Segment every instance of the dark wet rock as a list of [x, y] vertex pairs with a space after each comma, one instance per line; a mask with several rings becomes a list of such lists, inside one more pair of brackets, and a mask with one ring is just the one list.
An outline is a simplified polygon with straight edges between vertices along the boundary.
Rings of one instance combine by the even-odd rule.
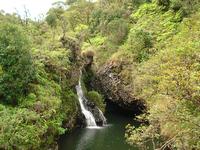
[[99, 126], [103, 126], [103, 118], [102, 118], [98, 108], [95, 104], [95, 103], [90, 101], [86, 101], [86, 104], [85, 102], [87, 109], [88, 107], [88, 109], [93, 115], [95, 119], [96, 124]]
[[70, 118], [63, 123], [63, 127], [69, 129], [67, 130], [72, 130], [76, 128], [81, 128], [86, 127], [86, 122], [85, 117], [81, 112], [80, 108], [78, 108], [76, 112], [75, 111], [74, 115], [70, 116], [72, 117]]
[[88, 107], [88, 109], [95, 109], [95, 107], [96, 107], [94, 102], [88, 101], [84, 102], [86, 103], [86, 107]]
[[87, 123], [86, 125], [86, 120], [84, 115], [80, 112], [77, 118], [76, 123], [76, 127], [77, 127], [81, 128], [86, 127]]
[[95, 118], [96, 124], [99, 126], [103, 126], [103, 117], [102, 119], [99, 111], [97, 107], [94, 107], [96, 108], [92, 110], [92, 112]]
[[134, 97], [134, 95], [132, 95], [132, 88], [131, 88], [124, 83], [119, 74], [120, 70], [121, 72], [122, 66], [119, 64], [115, 64], [117, 63], [110, 62], [102, 67], [97, 71], [96, 76], [93, 82], [91, 83], [94, 85], [92, 85], [95, 89], [103, 94], [106, 99], [115, 103], [122, 108], [126, 110], [131, 111], [135, 113], [140, 112], [145, 108], [144, 105], [143, 101]]

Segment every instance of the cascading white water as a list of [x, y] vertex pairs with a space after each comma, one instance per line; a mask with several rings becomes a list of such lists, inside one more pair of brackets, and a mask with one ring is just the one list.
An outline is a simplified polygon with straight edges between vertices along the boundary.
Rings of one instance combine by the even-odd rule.
[[99, 113], [101, 118], [103, 122], [103, 125], [106, 125], [107, 124], [107, 120], [104, 115], [102, 111], [98, 108]]
[[79, 85], [76, 86], [77, 93], [80, 105], [81, 106], [81, 110], [86, 119], [87, 126], [90, 127], [97, 127], [97, 125], [95, 121], [95, 119], [93, 115], [90, 111], [88, 111], [84, 105], [84, 99], [85, 99], [81, 85], [81, 77], [79, 80]]

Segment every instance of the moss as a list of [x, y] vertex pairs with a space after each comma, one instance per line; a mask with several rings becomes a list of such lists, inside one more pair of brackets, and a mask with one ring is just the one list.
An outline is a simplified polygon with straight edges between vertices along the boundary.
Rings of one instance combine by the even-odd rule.
[[87, 94], [87, 96], [88, 100], [89, 100], [95, 103], [96, 106], [103, 112], [105, 112], [105, 106], [103, 96], [96, 91], [89, 91]]
[[94, 77], [94, 74], [92, 70], [90, 71], [92, 72], [87, 72], [83, 74], [82, 84], [82, 88], [84, 93], [86, 97], [89, 101], [94, 102], [94, 103], [98, 108], [104, 112], [105, 112], [105, 107], [106, 105], [104, 103], [104, 99], [102, 95], [96, 91], [93, 90], [90, 86], [90, 82], [94, 80], [91, 79]]

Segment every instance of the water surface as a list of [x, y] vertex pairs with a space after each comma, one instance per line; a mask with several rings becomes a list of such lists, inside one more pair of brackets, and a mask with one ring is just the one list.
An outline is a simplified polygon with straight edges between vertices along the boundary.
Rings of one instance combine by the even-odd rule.
[[110, 109], [105, 115], [109, 124], [106, 127], [94, 129], [86, 128], [81, 129], [77, 129], [71, 133], [60, 138], [59, 150], [139, 150], [135, 147], [132, 147], [125, 143], [125, 139], [124, 137], [125, 131], [125, 127], [128, 123], [132, 123], [135, 124], [135, 122], [133, 122], [133, 117], [128, 116], [125, 114], [120, 113], [115, 111], [114, 109]]

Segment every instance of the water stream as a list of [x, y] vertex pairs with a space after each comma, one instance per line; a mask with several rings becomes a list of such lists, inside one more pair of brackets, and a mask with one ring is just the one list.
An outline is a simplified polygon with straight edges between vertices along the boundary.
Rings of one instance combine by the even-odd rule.
[[125, 142], [124, 133], [125, 135], [125, 126], [129, 123], [137, 125], [138, 123], [134, 121], [133, 120], [133, 116], [131, 115], [124, 114], [120, 112], [118, 112], [118, 108], [113, 108], [113, 106], [109, 106], [107, 105], [105, 117], [107, 118], [107, 124], [106, 126], [93, 129], [87, 128], [81, 128], [77, 129], [71, 133], [65, 134], [67, 135], [62, 136], [59, 142], [59, 150], [139, 150], [138, 148], [130, 146]]
[[120, 112], [118, 108], [115, 108], [107, 104], [106, 113], [104, 117], [104, 115], [100, 109], [98, 109], [100, 117], [103, 121], [103, 127], [98, 127], [95, 121], [93, 114], [89, 111], [85, 105], [85, 103], [87, 100], [84, 95], [81, 85], [81, 79], [80, 77], [79, 85], [76, 86], [77, 93], [82, 113], [83, 113], [86, 119], [87, 124], [87, 128], [81, 128], [77, 129], [71, 133], [68, 133], [60, 138], [59, 145], [59, 150], [138, 150], [137, 148], [129, 146], [125, 141], [124, 135], [125, 133], [125, 126], [129, 123], [134, 123], [133, 120], [133, 116], [131, 116], [131, 117]]
[[78, 97], [81, 109], [82, 112], [86, 119], [87, 127], [97, 127], [97, 125], [95, 121], [95, 119], [92, 113], [86, 109], [86, 108], [84, 104], [84, 100], [86, 100], [86, 98], [84, 96], [83, 91], [81, 85], [81, 80], [80, 78], [79, 83], [76, 87]]
[[102, 111], [98, 108], [98, 109], [100, 116], [100, 117], [103, 121], [103, 126], [106, 126], [107, 124], [107, 120]]

